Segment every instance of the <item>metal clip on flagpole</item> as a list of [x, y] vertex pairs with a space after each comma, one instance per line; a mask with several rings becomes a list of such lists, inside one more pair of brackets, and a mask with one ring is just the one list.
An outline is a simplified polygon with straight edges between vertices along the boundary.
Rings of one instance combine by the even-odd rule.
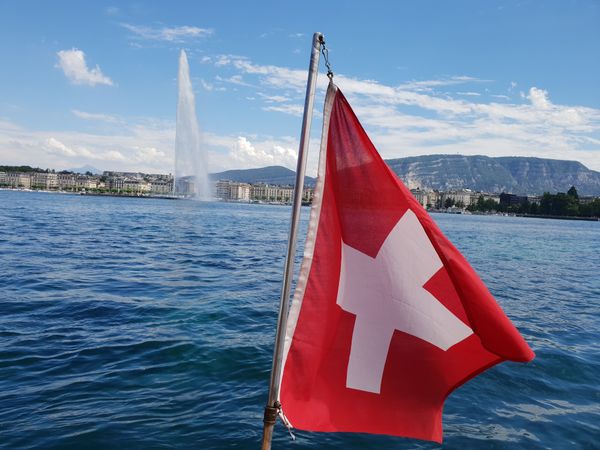
[[325, 44], [325, 40], [322, 34], [319, 39], [322, 47], [322, 51], [324, 59], [324, 62], [327, 69], [327, 77], [329, 78], [330, 82], [333, 82], [333, 79], [334, 73], [333, 73], [331, 65], [329, 61], [328, 49]]
[[[309, 142], [309, 137], [312, 119], [320, 52], [321, 46], [324, 42], [322, 33], [317, 32], [313, 36], [311, 56], [310, 60], [304, 111], [299, 149], [290, 229], [280, 302], [278, 321], [269, 389], [269, 397], [264, 413], [264, 421], [262, 450], [271, 450], [272, 433], [278, 416], [283, 417], [279, 400], [280, 385], [284, 344], [289, 306], [289, 300], [297, 239], [297, 230], [299, 221], [304, 182], [304, 178]], [[328, 77], [333, 75], [328, 65]]]

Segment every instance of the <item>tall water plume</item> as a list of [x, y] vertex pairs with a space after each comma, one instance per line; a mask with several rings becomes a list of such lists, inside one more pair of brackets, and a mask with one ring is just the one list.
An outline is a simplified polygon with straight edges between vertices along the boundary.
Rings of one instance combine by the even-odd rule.
[[185, 51], [181, 49], [179, 61], [178, 86], [178, 100], [176, 126], [175, 167], [175, 192], [179, 194], [185, 194], [201, 200], [210, 200], [212, 196], [209, 188], [207, 164], [207, 152], [202, 144], [195, 106], [195, 97], [190, 78], [188, 61]]

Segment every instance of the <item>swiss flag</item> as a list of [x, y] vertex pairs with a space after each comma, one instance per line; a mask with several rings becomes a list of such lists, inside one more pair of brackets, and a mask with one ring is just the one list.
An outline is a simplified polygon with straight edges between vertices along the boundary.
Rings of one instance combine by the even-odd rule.
[[335, 85], [330, 84], [325, 102], [323, 131], [318, 179], [310, 219], [304, 258], [288, 320], [280, 395], [281, 408], [294, 428], [316, 431], [348, 431], [396, 435], [442, 442], [442, 412], [445, 399], [455, 389], [484, 370], [504, 360], [530, 361], [535, 355], [503, 312], [476, 273], [379, 155], [357, 119], [346, 99]]

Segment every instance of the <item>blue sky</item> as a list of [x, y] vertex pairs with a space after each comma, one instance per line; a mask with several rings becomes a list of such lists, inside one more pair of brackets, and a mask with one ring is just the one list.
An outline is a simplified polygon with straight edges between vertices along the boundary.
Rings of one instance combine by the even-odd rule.
[[[22, 1], [0, 2], [0, 164], [23, 164], [60, 169], [91, 165], [102, 170], [137, 170], [166, 173], [173, 172], [178, 52], [187, 50], [204, 144], [209, 151], [210, 171], [281, 164], [293, 169], [295, 162], [312, 32], [324, 32], [337, 83], [350, 101], [381, 154], [386, 158], [438, 153], [530, 156], [577, 160], [600, 171], [600, 1], [506, 1], [320, 2], [309, 8], [306, 2], [279, 1], [141, 2]], [[320, 109], [326, 83], [322, 63], [309, 169], [314, 173], [320, 136]]]

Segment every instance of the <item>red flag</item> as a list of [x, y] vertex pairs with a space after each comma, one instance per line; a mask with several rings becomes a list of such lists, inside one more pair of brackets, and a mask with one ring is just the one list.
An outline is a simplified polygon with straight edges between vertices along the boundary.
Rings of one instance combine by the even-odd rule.
[[337, 86], [330, 84], [325, 103], [319, 173], [309, 225], [304, 257], [288, 321], [280, 397], [282, 408], [293, 427], [315, 431], [348, 431], [396, 435], [442, 442], [442, 410], [445, 399], [456, 388], [488, 368], [504, 360], [530, 361], [535, 355], [503, 312], [476, 273], [379, 155]]

